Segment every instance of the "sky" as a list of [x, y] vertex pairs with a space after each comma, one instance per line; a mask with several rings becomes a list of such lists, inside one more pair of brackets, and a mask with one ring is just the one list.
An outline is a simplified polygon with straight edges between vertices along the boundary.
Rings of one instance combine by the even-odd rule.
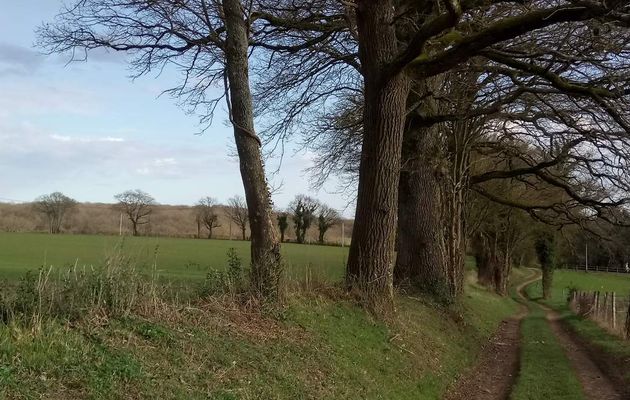
[[[87, 62], [68, 63], [69, 57], [60, 55], [46, 56], [35, 46], [35, 29], [44, 22], [51, 22], [63, 2], [56, 0], [0, 0], [2, 6], [0, 16], [0, 202], [28, 202], [43, 194], [59, 191], [81, 202], [114, 202], [113, 195], [129, 189], [141, 189], [152, 195], [158, 203], [191, 205], [204, 196], [216, 197], [220, 203], [237, 194], [243, 194], [238, 162], [234, 155], [233, 135], [224, 105], [217, 111], [212, 126], [202, 134], [198, 116], [187, 114], [172, 97], [159, 95], [179, 81], [177, 71], [166, 71], [159, 76], [151, 75], [133, 80], [124, 54], [100, 52], [90, 55]], [[297, 193], [304, 193], [316, 197], [351, 218], [353, 210], [346, 195], [337, 193], [338, 183], [331, 182], [317, 192], [310, 188], [309, 176], [303, 171], [310, 166], [313, 155], [289, 144], [281, 163], [279, 159], [269, 159], [267, 165], [270, 170], [280, 169], [269, 177], [271, 185], [279, 189], [274, 192], [274, 203], [279, 208], [285, 208]]]

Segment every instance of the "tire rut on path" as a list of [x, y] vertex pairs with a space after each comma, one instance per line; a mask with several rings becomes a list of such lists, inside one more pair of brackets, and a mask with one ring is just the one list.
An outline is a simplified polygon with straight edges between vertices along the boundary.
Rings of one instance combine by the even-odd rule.
[[[478, 363], [462, 377], [458, 380], [454, 388], [445, 396], [443, 400], [507, 400], [518, 375], [520, 360], [520, 327], [521, 321], [528, 313], [527, 308], [523, 304], [518, 314], [502, 322], [497, 332], [483, 350]], [[541, 278], [534, 274], [517, 288], [519, 292], [526, 286]]]
[[582, 345], [575, 341], [562, 325], [558, 314], [547, 306], [540, 305], [546, 312], [547, 320], [550, 325], [553, 332], [566, 354], [581, 384], [584, 393], [587, 398], [591, 400], [627, 400], [627, 398], [618, 391], [613, 383], [591, 359], [587, 351]]

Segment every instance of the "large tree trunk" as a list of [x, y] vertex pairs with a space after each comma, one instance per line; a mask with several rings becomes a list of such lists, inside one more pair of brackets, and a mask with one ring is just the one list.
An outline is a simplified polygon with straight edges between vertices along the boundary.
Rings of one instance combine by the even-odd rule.
[[412, 130], [408, 129], [405, 133], [405, 141], [403, 145], [403, 166], [400, 177], [398, 211], [397, 257], [394, 272], [394, 278], [397, 285], [420, 290], [433, 296], [440, 300], [445, 300], [448, 296], [448, 286], [446, 274], [445, 256], [441, 196], [442, 185], [429, 163], [424, 150], [428, 147], [434, 133], [431, 129]]
[[377, 309], [391, 307], [393, 300], [393, 273], [395, 236], [397, 221], [398, 189], [403, 131], [406, 112], [405, 107], [410, 85], [409, 79], [403, 74], [389, 76], [385, 67], [397, 54], [397, 40], [393, 22], [395, 17], [394, 1], [363, 0], [357, 4], [357, 23], [359, 35], [359, 50], [364, 76], [364, 132], [354, 230], [347, 267], [346, 281], [349, 288], [360, 294], [365, 305]]
[[[394, 277], [398, 283], [409, 282], [415, 287], [434, 296], [439, 302], [452, 302], [462, 293], [466, 244], [465, 219], [464, 210], [468, 185], [469, 147], [463, 138], [470, 133], [465, 126], [456, 125], [450, 126], [441, 125], [423, 126], [411, 113], [404, 136], [399, 201], [398, 254]], [[435, 115], [441, 112], [439, 103], [431, 94], [440, 90], [448, 78], [441, 76], [416, 83], [410, 103], [415, 104], [422, 100], [420, 115]]]
[[248, 47], [248, 27], [240, 0], [223, 0], [223, 8], [225, 16], [226, 39], [225, 52], [230, 99], [231, 114], [236, 146], [239, 157], [240, 167], [249, 213], [251, 236], [251, 278], [252, 288], [262, 297], [276, 297], [280, 273], [280, 248], [274, 224], [270, 193], [266, 180], [261, 151], [261, 142], [255, 132], [254, 125], [252, 98], [249, 84]]

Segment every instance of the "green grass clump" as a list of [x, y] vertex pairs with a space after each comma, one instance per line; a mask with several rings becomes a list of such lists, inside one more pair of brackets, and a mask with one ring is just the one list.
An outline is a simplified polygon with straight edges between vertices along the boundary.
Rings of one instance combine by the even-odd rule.
[[580, 383], [577, 378], [564, 351], [558, 342], [545, 318], [545, 313], [537, 306], [530, 303], [531, 312], [522, 323], [522, 337], [521, 362], [518, 380], [511, 396], [511, 400], [576, 400], [585, 399]]

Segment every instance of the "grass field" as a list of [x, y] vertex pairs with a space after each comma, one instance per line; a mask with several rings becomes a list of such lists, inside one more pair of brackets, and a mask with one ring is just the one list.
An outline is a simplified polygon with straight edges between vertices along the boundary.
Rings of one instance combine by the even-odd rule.
[[[137, 268], [149, 270], [155, 262], [160, 276], [170, 279], [202, 279], [209, 269], [223, 269], [227, 263], [227, 251], [233, 247], [248, 265], [249, 259], [249, 242], [232, 240], [215, 240], [143, 237], [127, 237], [88, 235], [55, 235], [31, 233], [0, 233], [0, 278], [13, 279], [20, 277], [28, 270], [37, 269], [42, 266], [63, 267], [76, 264], [100, 266], [105, 259], [119, 248], [132, 259]], [[291, 243], [281, 245], [288, 277], [299, 278], [303, 277], [308, 266], [313, 276], [338, 281], [343, 275], [348, 249], [333, 246], [302, 245]]]
[[[620, 296], [626, 296], [630, 295], [630, 274], [621, 274], [590, 272], [587, 273], [578, 271], [564, 270], [557, 270], [554, 272], [552, 296], [547, 303], [555, 308], [565, 306], [569, 290], [571, 288], [587, 291], [615, 292]], [[538, 298], [542, 297], [542, 287], [540, 281], [529, 286], [527, 290], [531, 298]]]

